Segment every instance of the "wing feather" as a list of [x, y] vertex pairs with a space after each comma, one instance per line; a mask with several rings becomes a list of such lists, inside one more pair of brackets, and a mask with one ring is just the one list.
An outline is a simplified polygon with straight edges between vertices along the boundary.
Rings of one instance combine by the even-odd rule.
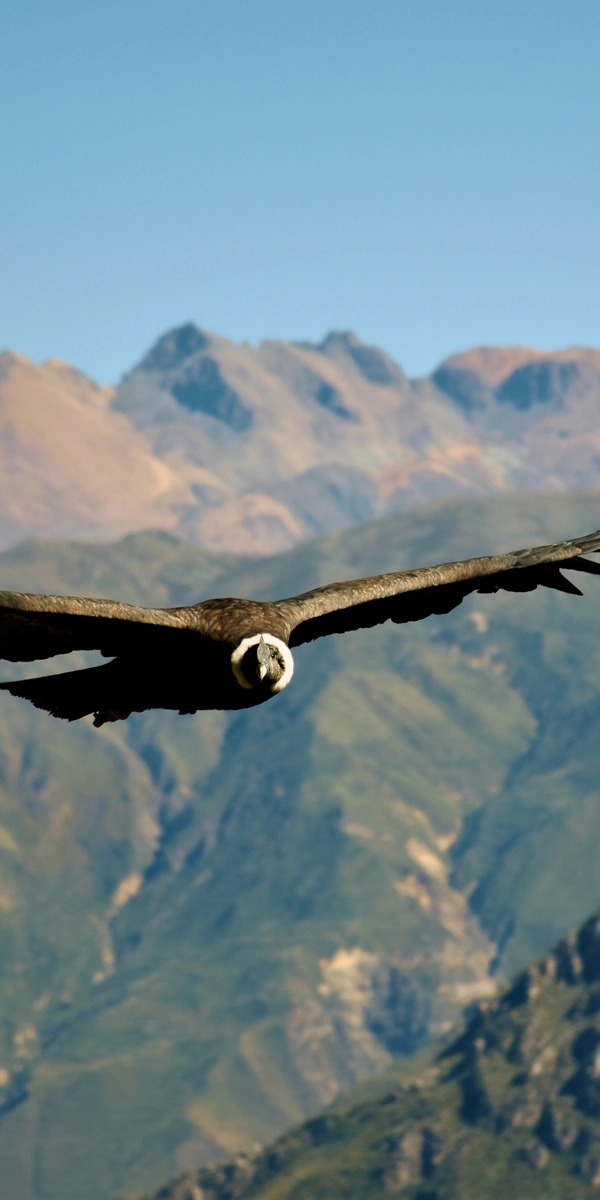
[[148, 609], [109, 600], [17, 593], [0, 591], [0, 658], [12, 661], [34, 661], [77, 650], [99, 650], [104, 656], [113, 657], [122, 651], [152, 646], [191, 626], [185, 610]]
[[280, 603], [287, 612], [290, 628], [289, 645], [293, 647], [326, 635], [369, 627], [386, 622], [404, 623], [451, 611], [471, 592], [494, 592], [501, 589], [516, 592], [532, 591], [540, 585], [571, 594], [581, 595], [580, 590], [561, 574], [561, 567], [600, 575], [600, 564], [580, 558], [581, 554], [600, 552], [600, 531], [584, 537], [546, 546], [536, 547], [505, 554], [472, 559], [322, 586]]

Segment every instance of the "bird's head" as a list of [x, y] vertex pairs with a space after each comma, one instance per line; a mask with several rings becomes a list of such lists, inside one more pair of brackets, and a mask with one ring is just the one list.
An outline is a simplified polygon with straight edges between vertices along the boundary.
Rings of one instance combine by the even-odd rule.
[[282, 690], [290, 681], [293, 671], [293, 659], [288, 646], [272, 634], [262, 633], [251, 637], [244, 638], [232, 653], [231, 658], [232, 671], [239, 685], [247, 689], [258, 689], [268, 694], [273, 694]]

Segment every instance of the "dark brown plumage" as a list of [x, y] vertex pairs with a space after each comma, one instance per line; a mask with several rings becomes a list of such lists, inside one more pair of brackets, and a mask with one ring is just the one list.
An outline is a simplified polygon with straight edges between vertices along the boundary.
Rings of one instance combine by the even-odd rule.
[[561, 573], [561, 568], [600, 575], [600, 564], [580, 557], [600, 550], [600, 532], [549, 546], [327, 585], [279, 602], [260, 602], [241, 599], [216, 599], [181, 608], [148, 609], [106, 600], [0, 592], [0, 658], [16, 661], [34, 661], [77, 650], [97, 650], [114, 661], [99, 667], [0, 685], [4, 689], [59, 717], [72, 720], [94, 712], [96, 726], [128, 716], [131, 712], [160, 707], [187, 713], [203, 709], [239, 709], [261, 704], [288, 684], [294, 669], [290, 648], [330, 634], [374, 626], [389, 620], [400, 624], [451, 611], [471, 592], [528, 591], [541, 586], [580, 596], [580, 590]]

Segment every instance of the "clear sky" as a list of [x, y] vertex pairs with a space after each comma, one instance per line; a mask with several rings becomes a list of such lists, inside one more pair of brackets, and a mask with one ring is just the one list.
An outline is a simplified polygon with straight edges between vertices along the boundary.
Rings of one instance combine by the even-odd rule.
[[592, 0], [79, 0], [4, 0], [0, 33], [0, 342], [38, 359], [60, 356], [105, 382], [117, 379], [164, 329], [189, 319], [236, 340], [319, 339], [327, 330], [348, 328], [391, 351], [411, 374], [426, 372], [451, 351], [479, 343], [523, 343], [546, 347], [600, 343], [600, 1]]

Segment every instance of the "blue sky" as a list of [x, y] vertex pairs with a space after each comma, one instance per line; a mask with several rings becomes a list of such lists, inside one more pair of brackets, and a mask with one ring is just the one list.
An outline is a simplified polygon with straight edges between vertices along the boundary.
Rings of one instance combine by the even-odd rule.
[[164, 329], [190, 318], [235, 340], [319, 339], [327, 330], [348, 328], [391, 351], [411, 374], [426, 372], [451, 351], [478, 343], [524, 343], [550, 348], [573, 344], [600, 344], [599, 282], [600, 274], [600, 4], [595, 0], [233, 0], [6, 0], [1, 18], [0, 341], [37, 359], [58, 355], [105, 382], [117, 379]]

